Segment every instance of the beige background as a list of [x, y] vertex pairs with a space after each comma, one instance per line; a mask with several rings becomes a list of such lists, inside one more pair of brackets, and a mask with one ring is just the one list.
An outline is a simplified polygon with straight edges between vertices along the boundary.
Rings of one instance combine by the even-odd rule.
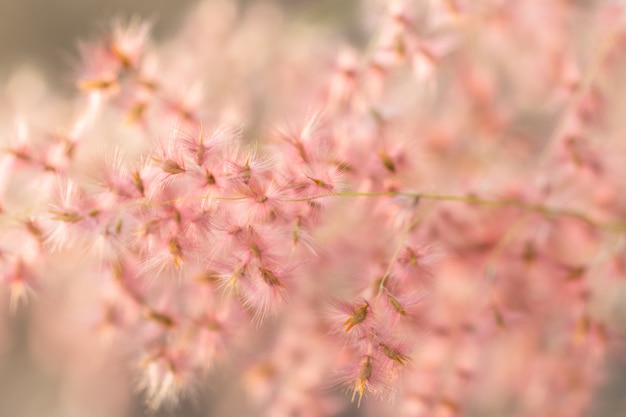
[[[19, 67], [29, 65], [42, 69], [49, 84], [65, 92], [71, 91], [71, 80], [65, 75], [70, 72], [72, 59], [76, 56], [76, 41], [94, 36], [112, 17], [136, 15], [155, 19], [154, 35], [157, 39], [165, 37], [179, 25], [183, 17], [195, 4], [197, 0], [0, 0], [0, 89]], [[67, 417], [57, 411], [62, 394], [54, 377], [37, 368], [30, 359], [25, 347], [26, 336], [22, 330], [27, 327], [28, 313], [10, 319], [10, 326], [15, 337], [8, 356], [0, 362], [0, 417]], [[353, 37], [359, 38], [355, 23], [358, 18], [353, 6], [357, 2], [349, 0], [284, 0], [293, 15], [317, 20], [322, 24], [333, 24]], [[626, 395], [623, 387], [626, 386], [626, 363], [614, 365], [614, 381], [599, 392], [596, 409], [591, 415], [599, 417], [626, 416]], [[198, 399], [196, 404], [184, 404], [175, 412], [163, 411], [153, 416], [189, 416], [230, 415], [211, 408], [211, 391]], [[220, 386], [227, 388], [219, 393], [220, 397], [231, 397], [236, 401], [241, 398], [234, 385], [224, 381], [219, 381]], [[134, 407], [129, 417], [145, 416], [140, 400], [136, 398]]]

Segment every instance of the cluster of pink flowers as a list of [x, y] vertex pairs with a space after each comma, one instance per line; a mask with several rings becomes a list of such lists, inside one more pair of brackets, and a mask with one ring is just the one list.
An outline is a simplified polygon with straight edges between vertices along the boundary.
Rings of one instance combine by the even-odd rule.
[[[331, 416], [352, 404], [366, 415], [455, 416], [474, 411], [482, 415], [537, 416], [583, 416], [604, 376], [603, 365], [620, 337], [614, 326], [626, 270], [624, 245], [626, 125], [621, 119], [626, 20], [621, 4], [604, 2], [465, 0], [362, 1], [362, 31], [371, 34], [366, 46], [351, 46], [338, 32], [292, 20], [273, 2], [257, 2], [240, 9], [230, 2], [201, 2], [176, 36], [156, 46], [150, 42], [150, 24], [132, 20], [116, 22], [104, 36], [80, 45], [80, 61], [75, 74], [78, 97], [70, 104], [42, 90], [13, 104], [15, 128], [4, 127], [5, 142], [0, 159], [0, 314], [30, 310], [35, 360], [65, 376], [70, 407], [103, 408], [103, 415], [124, 415], [131, 385], [138, 389], [154, 410], [208, 390], [217, 367], [232, 376], [246, 393], [248, 413], [272, 416]], [[128, 374], [106, 371], [113, 361], [131, 364]], [[80, 395], [88, 390], [104, 393], [100, 402]]]

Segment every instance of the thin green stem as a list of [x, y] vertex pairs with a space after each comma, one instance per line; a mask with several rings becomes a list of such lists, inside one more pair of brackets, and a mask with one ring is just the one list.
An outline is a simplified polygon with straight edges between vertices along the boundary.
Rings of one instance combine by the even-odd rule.
[[330, 197], [380, 197], [382, 196], [395, 197], [399, 196], [417, 199], [424, 199], [436, 201], [450, 201], [461, 202], [491, 207], [513, 207], [522, 209], [528, 211], [540, 213], [546, 216], [553, 217], [567, 217], [577, 219], [595, 228], [604, 228], [606, 227], [584, 213], [574, 210], [535, 203], [530, 203], [514, 199], [492, 199], [482, 198], [470, 195], [458, 195], [402, 192], [393, 191], [381, 192], [361, 192], [347, 191], [326, 195], [322, 195], [299, 199], [287, 200], [290, 201], [307, 201]]
[[380, 282], [376, 298], [377, 299], [381, 296], [385, 288], [386, 283], [391, 273], [392, 267], [405, 244], [408, 235], [411, 231], [430, 211], [433, 207], [428, 208], [430, 209], [425, 211], [422, 215], [418, 216], [411, 222], [407, 226], [404, 230], [402, 236], [399, 243], [394, 252], [391, 259], [388, 264], [387, 268]]
[[223, 201], [238, 201], [246, 199], [246, 197], [225, 197], [213, 196], [210, 195], [206, 196], [202, 196], [183, 198], [179, 198], [161, 201], [155, 202], [144, 201], [134, 202], [125, 207], [134, 207], [138, 206], [145, 207], [155, 207], [173, 204], [188, 201], [207, 200], [209, 199]]

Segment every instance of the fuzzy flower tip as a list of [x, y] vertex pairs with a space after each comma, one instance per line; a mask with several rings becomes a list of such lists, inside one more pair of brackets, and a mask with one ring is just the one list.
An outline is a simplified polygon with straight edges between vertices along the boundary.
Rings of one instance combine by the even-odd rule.
[[353, 328], [366, 320], [368, 316], [369, 307], [369, 303], [365, 302], [357, 306], [353, 310], [350, 315], [343, 324], [346, 333], [350, 332]]
[[372, 367], [370, 355], [366, 355], [361, 361], [359, 367], [357, 377], [353, 389], [352, 402], [354, 402], [355, 397], [358, 392], [358, 399], [357, 406], [360, 407], [361, 401], [363, 397], [365, 390], [372, 375]]

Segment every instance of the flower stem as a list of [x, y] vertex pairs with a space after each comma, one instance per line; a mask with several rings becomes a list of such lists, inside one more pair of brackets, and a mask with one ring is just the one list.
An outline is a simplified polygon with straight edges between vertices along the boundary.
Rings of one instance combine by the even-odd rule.
[[327, 195], [314, 196], [308, 198], [288, 201], [299, 201], [314, 200], [327, 197], [379, 197], [383, 196], [394, 197], [398, 196], [437, 201], [450, 201], [461, 202], [491, 207], [516, 207], [528, 211], [540, 213], [549, 217], [567, 217], [579, 220], [595, 228], [599, 228], [603, 229], [616, 225], [612, 224], [604, 225], [582, 212], [565, 208], [556, 207], [535, 203], [530, 203], [514, 199], [501, 199], [503, 200], [482, 198], [470, 195], [431, 194], [429, 193], [414, 193], [393, 191], [381, 192], [362, 192], [346, 191]]

